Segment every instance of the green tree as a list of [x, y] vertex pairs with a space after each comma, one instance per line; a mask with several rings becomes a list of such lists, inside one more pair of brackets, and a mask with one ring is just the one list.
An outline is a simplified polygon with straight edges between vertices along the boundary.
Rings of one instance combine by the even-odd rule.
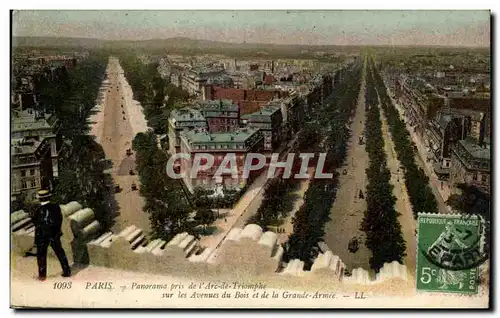
[[116, 215], [117, 211], [117, 205], [112, 192], [112, 179], [109, 174], [103, 173], [106, 168], [103, 160], [105, 156], [101, 146], [94, 141], [93, 137], [85, 135], [75, 136], [67, 145], [63, 155], [60, 159], [60, 165], [59, 176], [55, 185], [54, 194], [54, 199], [60, 203], [67, 203], [73, 201], [77, 201], [82, 205], [93, 209], [97, 220], [101, 223], [103, 231], [107, 230], [113, 223], [113, 219]]
[[206, 230], [207, 225], [208, 225], [214, 222], [216, 218], [215, 217], [214, 213], [211, 209], [207, 208], [199, 208], [196, 213], [195, 217], [195, 221], [199, 222], [197, 223], [203, 225], [204, 230]]
[[194, 225], [189, 218], [192, 208], [185, 197], [182, 187], [179, 180], [173, 180], [168, 178], [166, 172], [166, 167], [168, 160], [168, 156], [157, 147], [156, 136], [151, 130], [147, 132], [137, 134], [132, 143], [133, 150], [136, 152], [136, 158], [137, 168], [141, 185], [140, 190], [141, 196], [144, 196], [145, 204], [143, 210], [149, 215], [153, 237], [161, 238], [167, 241], [171, 239], [177, 234], [185, 231], [194, 234]]

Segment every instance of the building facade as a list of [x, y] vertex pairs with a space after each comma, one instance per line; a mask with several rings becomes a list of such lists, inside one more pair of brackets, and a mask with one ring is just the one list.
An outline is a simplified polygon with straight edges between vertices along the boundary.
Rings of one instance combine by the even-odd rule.
[[[214, 189], [218, 184], [222, 184], [227, 188], [241, 189], [255, 177], [255, 173], [251, 173], [247, 179], [244, 178], [243, 173], [244, 162], [248, 153], [261, 153], [263, 149], [263, 137], [259, 130], [247, 128], [243, 128], [230, 133], [212, 133], [196, 131], [192, 130], [181, 134], [181, 152], [190, 155], [191, 160], [181, 160], [180, 165], [180, 171], [183, 176], [183, 180], [188, 189], [193, 192], [195, 187], [202, 187], [208, 189]], [[209, 170], [198, 172], [197, 176], [191, 176], [192, 163], [196, 153], [206, 153], [214, 156], [214, 164]], [[217, 170], [223, 162], [224, 158], [228, 154], [232, 154], [236, 155], [237, 173], [236, 179], [229, 173], [224, 174], [219, 178], [214, 177]]]
[[264, 137], [264, 152], [271, 152], [277, 149], [280, 143], [282, 136], [282, 130], [283, 118], [280, 107], [272, 106], [264, 106], [257, 112], [247, 115], [247, 127], [254, 129], [260, 129]]
[[202, 131], [208, 130], [207, 122], [199, 110], [195, 109], [187, 108], [180, 109], [175, 109], [171, 111], [170, 116], [168, 120], [168, 125], [169, 153], [172, 155], [179, 152], [181, 144], [180, 135], [181, 132], [186, 132], [195, 129]]
[[24, 111], [14, 112], [12, 127], [11, 144], [11, 176], [12, 174], [11, 198], [14, 199], [24, 197], [29, 200], [34, 200], [36, 197], [36, 193], [40, 188], [52, 189], [53, 179], [58, 177], [58, 160], [62, 146], [62, 136], [58, 133], [59, 129], [59, 121], [55, 116], [38, 112], [30, 109]]
[[464, 183], [470, 185], [475, 185], [486, 188], [489, 193], [491, 180], [490, 178], [491, 172], [491, 152], [490, 145], [485, 143], [479, 143], [475, 140], [471, 138], [467, 138], [456, 143], [456, 144], [453, 148], [450, 173], [450, 182], [454, 185]]
[[223, 132], [228, 132], [236, 130], [239, 126], [239, 122], [240, 118], [239, 109], [238, 105], [233, 104], [231, 100], [209, 100], [205, 101], [199, 102], [194, 105], [194, 108], [198, 109], [207, 122], [209, 131], [212, 133]]
[[439, 175], [445, 178], [449, 175], [451, 162], [452, 149], [458, 141], [470, 137], [476, 140], [484, 140], [486, 135], [486, 128], [487, 123], [485, 114], [477, 111], [465, 109], [445, 109], [438, 112], [436, 119], [432, 120], [427, 131], [427, 141], [434, 164], [434, 171]]

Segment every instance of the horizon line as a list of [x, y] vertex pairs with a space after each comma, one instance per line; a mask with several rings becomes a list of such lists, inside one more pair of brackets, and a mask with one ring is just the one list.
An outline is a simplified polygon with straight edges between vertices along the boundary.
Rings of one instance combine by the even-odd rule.
[[429, 44], [352, 44], [280, 44], [256, 42], [230, 42], [215, 40], [211, 40], [189, 37], [183, 36], [179, 36], [160, 38], [136, 39], [107, 39], [92, 37], [50, 36], [11, 35], [11, 38], [43, 38], [66, 39], [75, 39], [94, 40], [108, 42], [132, 42], [155, 41], [159, 41], [173, 39], [185, 39], [197, 41], [203, 41], [216, 43], [233, 44], [237, 45], [246, 44], [262, 45], [264, 46], [268, 45], [279, 46], [292, 46], [315, 47], [325, 47], [332, 46], [347, 47], [351, 46], [356, 47], [360, 47], [364, 46], [371, 47], [430, 47], [453, 48], [480, 48], [484, 49], [491, 48], [491, 44], [487, 46], [476, 45], [478, 46], [470, 45], [451, 45]]

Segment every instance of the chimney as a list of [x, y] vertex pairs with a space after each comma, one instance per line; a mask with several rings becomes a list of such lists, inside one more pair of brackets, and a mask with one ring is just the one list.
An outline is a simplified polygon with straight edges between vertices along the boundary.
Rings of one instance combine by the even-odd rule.
[[479, 146], [484, 147], [485, 145], [484, 140], [486, 132], [486, 126], [487, 118], [486, 114], [482, 114], [482, 118], [480, 122], [479, 141]]

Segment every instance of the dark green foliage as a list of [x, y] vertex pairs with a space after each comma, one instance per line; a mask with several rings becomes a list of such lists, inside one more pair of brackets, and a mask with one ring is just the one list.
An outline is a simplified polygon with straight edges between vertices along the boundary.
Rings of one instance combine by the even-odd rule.
[[400, 118], [398, 110], [396, 109], [387, 93], [385, 85], [382, 78], [376, 69], [373, 63], [373, 74], [375, 86], [380, 97], [381, 104], [388, 122], [398, 159], [401, 163], [405, 177], [405, 182], [413, 209], [414, 216], [416, 219], [419, 212], [438, 213], [438, 209], [436, 199], [429, 185], [429, 179], [421, 168], [417, 167], [415, 160], [415, 146], [412, 140], [404, 122]]
[[397, 261], [401, 263], [405, 254], [406, 245], [401, 232], [401, 226], [398, 220], [399, 213], [393, 208], [396, 200], [392, 193], [393, 187], [390, 183], [391, 172], [387, 167], [386, 156], [383, 137], [381, 128], [380, 111], [378, 104], [378, 97], [373, 78], [373, 72], [370, 61], [367, 68], [366, 89], [366, 122], [365, 126], [366, 148], [370, 161], [369, 167], [366, 170], [368, 182], [366, 193], [367, 209], [364, 216], [361, 227], [366, 233], [367, 238], [365, 244], [372, 252], [370, 263], [371, 268], [377, 271], [387, 262]]
[[202, 208], [198, 209], [194, 218], [197, 223], [204, 226], [205, 230], [207, 226], [208, 225], [214, 222], [216, 218], [214, 213], [211, 209], [205, 208]]
[[291, 192], [286, 180], [290, 179], [284, 179], [279, 176], [268, 181], [264, 189], [262, 202], [255, 216], [246, 223], [255, 223], [267, 230], [267, 226], [276, 224], [280, 218], [286, 217], [286, 214], [291, 211], [292, 207]]
[[117, 205], [114, 198], [112, 186], [113, 182], [110, 174], [103, 173], [107, 168], [104, 161], [105, 155], [101, 146], [95, 141], [93, 137], [86, 135], [75, 136], [67, 145], [63, 155], [60, 159], [59, 177], [55, 186], [54, 196], [55, 202], [64, 203], [73, 201], [77, 201], [85, 207], [93, 208], [96, 218], [101, 224], [103, 231], [109, 228], [112, 224], [117, 211]]
[[80, 62], [73, 68], [68, 70], [64, 67], [59, 67], [52, 71], [45, 70], [35, 78], [35, 92], [38, 97], [39, 108], [54, 114], [59, 120], [60, 132], [64, 141], [59, 160], [59, 176], [54, 182], [54, 202], [65, 203], [76, 201], [94, 210], [96, 218], [102, 225], [101, 231], [106, 231], [112, 224], [118, 206], [111, 191], [112, 185], [111, 177], [103, 172], [108, 168], [103, 161], [105, 157], [101, 146], [96, 143], [93, 138], [87, 135], [90, 129], [87, 119], [95, 103], [100, 86], [103, 79], [107, 61], [107, 57], [93, 52], [89, 58]]
[[158, 70], [158, 63], [143, 64], [135, 55], [123, 54], [120, 57], [120, 63], [124, 71], [125, 76], [132, 88], [134, 94], [134, 98], [141, 103], [149, 127], [153, 128], [156, 134], [167, 134], [167, 122], [170, 111], [174, 107], [177, 102], [185, 101], [190, 95], [181, 89], [171, 84], [166, 80], [160, 77]]
[[144, 197], [145, 203], [143, 210], [149, 214], [151, 225], [152, 237], [159, 238], [169, 241], [177, 234], [183, 232], [194, 233], [193, 228], [195, 226], [189, 216], [192, 210], [191, 207], [185, 198], [180, 180], [175, 180], [167, 178], [166, 168], [169, 157], [157, 147], [156, 136], [151, 130], [147, 132], [137, 134], [132, 143], [132, 147], [136, 154], [136, 160], [137, 168], [141, 185], [140, 190], [140, 194]]
[[[332, 205], [335, 199], [338, 185], [338, 177], [335, 170], [343, 164], [346, 154], [346, 143], [350, 135], [347, 125], [354, 114], [359, 94], [361, 78], [361, 63], [356, 63], [347, 73], [344, 80], [334, 86], [333, 92], [326, 100], [325, 104], [313, 112], [314, 121], [311, 126], [316, 132], [310, 136], [319, 136], [317, 144], [308, 144], [317, 152], [326, 152], [327, 155], [323, 173], [333, 172], [333, 179], [315, 179], [311, 181], [309, 187], [304, 196], [304, 203], [293, 219], [293, 226], [294, 230], [289, 239], [283, 246], [285, 251], [283, 259], [286, 263], [293, 259], [299, 259], [305, 262], [304, 269], [308, 270], [319, 253], [318, 243], [323, 240], [324, 232], [324, 224], [330, 220], [329, 216]], [[307, 144], [307, 138], [301, 138], [303, 144]]]
[[184, 100], [187, 96], [183, 91], [168, 83], [165, 79], [161, 78], [157, 70], [158, 63], [143, 64], [135, 55], [123, 53], [119, 55], [120, 63], [124, 70], [124, 74], [134, 93], [134, 99], [140, 102], [149, 127], [153, 128], [153, 132], [141, 133], [137, 134], [133, 141], [132, 147], [136, 153], [136, 162], [141, 184], [140, 193], [145, 199], [144, 211], [150, 214], [152, 235], [169, 241], [175, 234], [186, 231], [192, 233], [195, 225], [189, 216], [193, 208], [188, 201], [180, 180], [173, 180], [168, 178], [166, 172], [168, 157], [166, 153], [157, 148], [156, 134], [167, 134], [167, 122], [170, 111], [176, 102]]
[[61, 132], [65, 139], [70, 139], [76, 136], [87, 134], [90, 128], [87, 120], [91, 110], [94, 106], [101, 83], [103, 79], [106, 66], [107, 58], [97, 54], [92, 54], [89, 58], [78, 63], [73, 69], [67, 70], [63, 67], [56, 69], [53, 74], [49, 73], [40, 76], [35, 79], [35, 88], [39, 103], [40, 108], [56, 115], [59, 120]]

